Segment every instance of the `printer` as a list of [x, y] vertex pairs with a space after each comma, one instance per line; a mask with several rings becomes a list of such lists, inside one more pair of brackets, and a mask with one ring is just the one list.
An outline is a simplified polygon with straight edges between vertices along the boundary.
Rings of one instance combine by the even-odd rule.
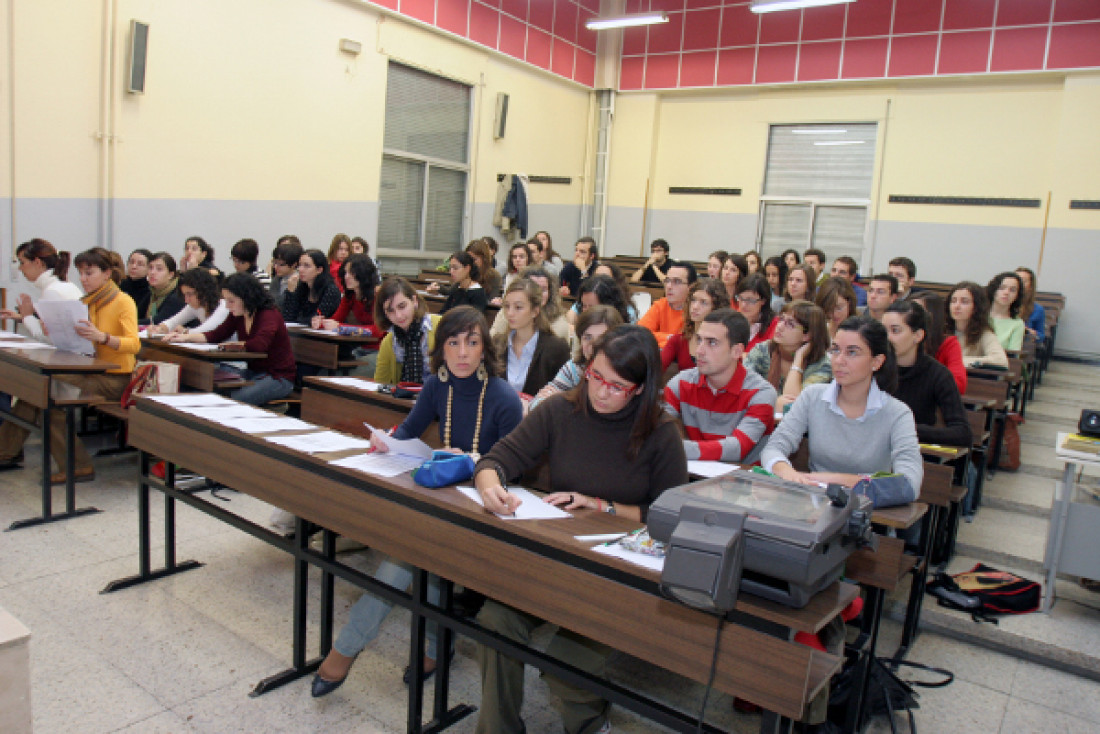
[[740, 470], [667, 490], [649, 507], [648, 528], [651, 538], [668, 544], [661, 584], [663, 592], [688, 605], [718, 613], [731, 610], [739, 590], [796, 608], [805, 606], [811, 598], [841, 576], [847, 557], [858, 547], [875, 544], [871, 526], [872, 501], [838, 484], [822, 488], [790, 482], [769, 475]]

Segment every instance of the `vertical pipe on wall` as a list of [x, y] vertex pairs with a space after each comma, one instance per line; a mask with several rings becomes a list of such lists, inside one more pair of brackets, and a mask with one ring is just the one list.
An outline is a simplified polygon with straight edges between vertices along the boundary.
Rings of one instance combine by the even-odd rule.
[[1043, 227], [1042, 231], [1038, 261], [1036, 269], [1036, 279], [1041, 275], [1045, 251], [1045, 242], [1046, 242], [1051, 204], [1052, 192], [1048, 190], [1048, 194], [1046, 204]]
[[101, 85], [98, 129], [94, 135], [99, 145], [98, 156], [98, 193], [97, 202], [98, 230], [97, 245], [111, 250], [110, 223], [110, 148], [111, 142], [112, 68], [115, 0], [102, 0], [102, 13], [100, 76]]
[[875, 219], [869, 249], [865, 255], [864, 262], [860, 264], [860, 269], [868, 274], [873, 273], [873, 261], [878, 231], [879, 222], [881, 218], [881, 203], [883, 188], [883, 180], [887, 141], [887, 135], [892, 103], [892, 99], [887, 98], [883, 120], [881, 139], [881, 152], [879, 156], [878, 179], [876, 189], [874, 208]]
[[11, 250], [11, 257], [0, 258], [0, 277], [6, 280], [13, 279], [9, 264], [14, 254], [17, 231], [16, 196], [15, 139], [15, 98], [14, 89], [15, 83], [14, 20], [14, 8], [15, 0], [7, 0], [7, 31], [8, 71], [8, 120], [9, 134], [8, 138], [9, 152], [9, 225], [8, 240]]

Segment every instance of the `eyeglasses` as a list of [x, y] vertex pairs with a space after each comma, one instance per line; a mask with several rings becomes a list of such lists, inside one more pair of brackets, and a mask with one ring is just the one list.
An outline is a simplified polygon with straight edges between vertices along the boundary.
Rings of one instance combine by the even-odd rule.
[[665, 283], [669, 285], [678, 286], [686, 285], [687, 281], [683, 279], [679, 278], [666, 278]]
[[825, 350], [831, 359], [837, 359], [843, 352], [844, 359], [857, 359], [863, 356], [867, 353], [857, 347], [849, 347], [842, 351], [839, 346], [834, 345]]
[[585, 372], [586, 379], [606, 388], [611, 395], [618, 397], [629, 396], [635, 393], [639, 389], [637, 385], [628, 388], [622, 385], [608, 381], [601, 375], [589, 367]]
[[779, 318], [779, 322], [787, 328], [804, 328], [797, 320], [792, 317], [788, 316], [784, 316]]
[[736, 296], [736, 300], [739, 304], [751, 306], [757, 305], [762, 303], [762, 299], [758, 298], [747, 298], [739, 295]]

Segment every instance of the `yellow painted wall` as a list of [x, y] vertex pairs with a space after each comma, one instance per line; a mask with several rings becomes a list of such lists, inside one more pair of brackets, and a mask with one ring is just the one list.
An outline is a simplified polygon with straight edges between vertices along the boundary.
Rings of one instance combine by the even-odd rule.
[[1057, 185], [1052, 197], [1050, 226], [1077, 229], [1100, 229], [1100, 213], [1094, 210], [1070, 210], [1067, 205], [1071, 199], [1100, 199], [1100, 113], [1100, 74], [1083, 74], [1067, 79], [1061, 102], [1061, 117], [1054, 144], [1052, 157]]

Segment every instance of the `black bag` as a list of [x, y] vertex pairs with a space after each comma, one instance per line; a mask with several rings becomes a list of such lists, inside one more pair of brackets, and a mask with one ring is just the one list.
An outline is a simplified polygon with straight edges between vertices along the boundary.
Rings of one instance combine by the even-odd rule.
[[[948, 686], [954, 679], [954, 674], [949, 671], [914, 662], [876, 657], [872, 660], [865, 709], [867, 720], [877, 717], [887, 717], [892, 733], [897, 731], [894, 713], [904, 711], [907, 715], [910, 734], [916, 734], [917, 729], [913, 710], [919, 708], [916, 686], [931, 688]], [[854, 705], [855, 687], [858, 682], [858, 659], [853, 656], [832, 681], [829, 700], [829, 721], [839, 725], [846, 721], [849, 706]], [[924, 670], [943, 676], [943, 680], [935, 681], [902, 680], [895, 672], [902, 666], [916, 670]]]
[[998, 622], [993, 615], [1008, 614], [1022, 614], [1037, 611], [1041, 600], [1041, 587], [1039, 583], [978, 563], [971, 570], [951, 576], [943, 572], [937, 573], [935, 578], [927, 587], [927, 592], [935, 596], [941, 606], [971, 613], [975, 621]]

